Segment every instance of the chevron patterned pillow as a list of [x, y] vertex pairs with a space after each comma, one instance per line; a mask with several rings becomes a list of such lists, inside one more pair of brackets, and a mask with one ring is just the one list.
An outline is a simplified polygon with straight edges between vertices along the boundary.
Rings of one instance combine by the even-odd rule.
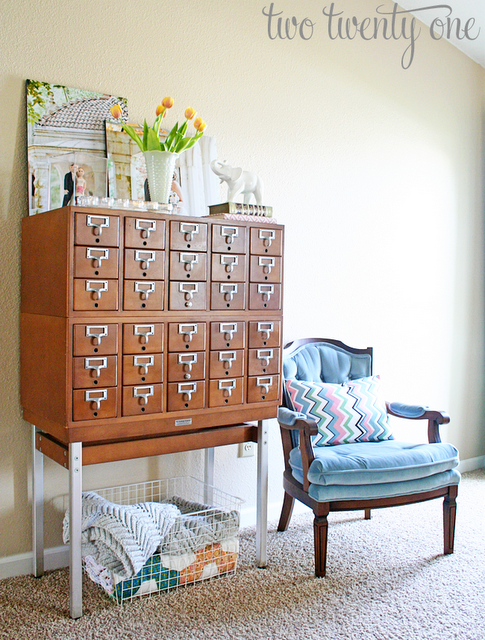
[[385, 403], [380, 397], [379, 392], [380, 376], [372, 376], [346, 382], [342, 384], [317, 383], [293, 379], [286, 381], [286, 388], [289, 400], [293, 410], [300, 412], [317, 421], [319, 434], [313, 444], [319, 446], [345, 444], [357, 442], [368, 442], [394, 439], [389, 427]]

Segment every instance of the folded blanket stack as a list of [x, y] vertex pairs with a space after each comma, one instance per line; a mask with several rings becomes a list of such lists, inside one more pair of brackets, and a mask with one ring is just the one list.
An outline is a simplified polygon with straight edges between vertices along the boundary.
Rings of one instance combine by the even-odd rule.
[[[206, 546], [236, 536], [239, 528], [239, 513], [235, 510], [229, 511], [187, 501], [177, 497], [165, 502], [146, 502], [133, 505], [121, 505], [113, 503], [91, 491], [82, 493], [82, 515], [81, 536], [83, 556], [90, 556], [100, 565], [122, 578], [129, 578], [138, 574], [143, 568], [151, 556], [157, 552], [163, 555], [178, 556], [187, 556]], [[66, 511], [63, 524], [63, 538], [65, 543], [69, 543], [69, 511]]]

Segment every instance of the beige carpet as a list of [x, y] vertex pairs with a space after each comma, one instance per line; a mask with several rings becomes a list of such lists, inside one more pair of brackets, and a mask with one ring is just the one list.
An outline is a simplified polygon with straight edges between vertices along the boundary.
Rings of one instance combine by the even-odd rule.
[[484, 469], [465, 475], [460, 488], [455, 547], [453, 556], [442, 557], [442, 520], [441, 501], [373, 512], [373, 520], [365, 521], [360, 513], [332, 514], [330, 521], [327, 578], [317, 579], [313, 576], [312, 514], [295, 517], [287, 533], [276, 533], [276, 523], [271, 523], [268, 536], [269, 566], [264, 570], [254, 568], [254, 529], [242, 530], [240, 564], [235, 576], [214, 580], [120, 606], [112, 603], [94, 584], [84, 581], [84, 617], [74, 622], [68, 616], [68, 574], [66, 570], [52, 572], [40, 579], [25, 577], [0, 581], [0, 638], [19, 640], [61, 639], [198, 640], [226, 639], [391, 640], [485, 640], [485, 473]]

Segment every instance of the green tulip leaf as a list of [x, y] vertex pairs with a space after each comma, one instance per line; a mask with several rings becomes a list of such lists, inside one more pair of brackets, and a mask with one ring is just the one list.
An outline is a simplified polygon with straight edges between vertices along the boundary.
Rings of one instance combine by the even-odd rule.
[[129, 136], [134, 140], [141, 150], [142, 151], [144, 151], [143, 144], [138, 135], [133, 128], [129, 125], [123, 122], [122, 127]]
[[148, 130], [148, 125], [146, 120], [145, 118], [144, 125], [143, 144], [143, 149], [147, 149]]
[[160, 150], [161, 148], [161, 144], [157, 133], [150, 128], [148, 129], [147, 140], [147, 150], [149, 151]]

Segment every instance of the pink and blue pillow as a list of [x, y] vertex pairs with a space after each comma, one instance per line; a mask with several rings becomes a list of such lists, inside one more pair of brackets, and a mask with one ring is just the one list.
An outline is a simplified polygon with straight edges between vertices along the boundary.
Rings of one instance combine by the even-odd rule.
[[379, 375], [347, 381], [341, 384], [321, 383], [292, 379], [286, 381], [286, 389], [290, 406], [295, 411], [302, 413], [316, 421], [318, 426], [318, 435], [313, 442], [314, 446], [321, 446], [347, 444], [361, 442], [374, 442], [393, 439], [389, 426], [385, 402], [381, 399], [379, 391], [380, 381]]

